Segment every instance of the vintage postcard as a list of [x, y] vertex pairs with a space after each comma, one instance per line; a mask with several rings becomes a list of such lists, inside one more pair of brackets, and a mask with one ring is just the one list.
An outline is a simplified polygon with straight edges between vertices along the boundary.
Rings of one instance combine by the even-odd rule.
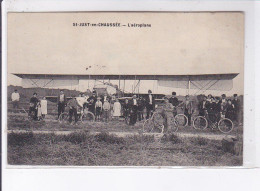
[[42, 166], [151, 166], [173, 167], [180, 166], [212, 166], [216, 167], [231, 166], [243, 166], [244, 62], [244, 12], [61, 12], [36, 13], [8, 12], [7, 17], [7, 87], [8, 100], [7, 117], [7, 162], [9, 166], [17, 165]]

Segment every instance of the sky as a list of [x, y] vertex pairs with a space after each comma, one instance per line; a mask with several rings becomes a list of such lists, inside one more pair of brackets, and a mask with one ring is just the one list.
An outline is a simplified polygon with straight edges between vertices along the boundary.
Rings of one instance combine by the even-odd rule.
[[[208, 91], [204, 93], [223, 94], [243, 93], [243, 87], [244, 45], [244, 14], [237, 12], [229, 13], [225, 12], [217, 13], [154, 13], [148, 12], [144, 13], [124, 12], [113, 13], [84, 12], [80, 13], [8, 13], [8, 85], [21, 85], [21, 79], [14, 77], [11, 73], [54, 74], [146, 74], [151, 75], [155, 74], [166, 75], [206, 74], [225, 73], [240, 73], [233, 81], [233, 89], [227, 92]], [[174, 90], [181, 94], [186, 94], [188, 90], [161, 87], [154, 81], [141, 81], [140, 92], [145, 92], [150, 88], [156, 93], [163, 93], [168, 94]], [[97, 27], [73, 26], [73, 23], [108, 23], [120, 23], [126, 27]], [[93, 88], [94, 82], [80, 81], [79, 85], [72, 88], [83, 91], [87, 88]], [[151, 24], [151, 27], [127, 27], [127, 24], [140, 23]], [[134, 82], [129, 80], [126, 84], [126, 89], [131, 91]], [[194, 94], [198, 90], [193, 90], [189, 93]], [[90, 70], [85, 69], [92, 65]]]

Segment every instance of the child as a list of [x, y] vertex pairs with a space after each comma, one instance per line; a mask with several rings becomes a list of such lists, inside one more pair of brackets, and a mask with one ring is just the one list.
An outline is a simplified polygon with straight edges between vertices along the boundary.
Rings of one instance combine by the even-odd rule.
[[43, 120], [45, 117], [46, 114], [47, 116], [47, 102], [46, 97], [42, 97], [44, 98], [40, 101], [41, 108], [42, 116]]
[[106, 101], [105, 99], [103, 106], [103, 112], [105, 120], [105, 122], [108, 122], [109, 118], [110, 104], [107, 99]]
[[98, 97], [96, 102], [95, 105], [96, 117], [97, 121], [100, 121], [101, 116], [102, 106], [101, 98], [99, 97]]

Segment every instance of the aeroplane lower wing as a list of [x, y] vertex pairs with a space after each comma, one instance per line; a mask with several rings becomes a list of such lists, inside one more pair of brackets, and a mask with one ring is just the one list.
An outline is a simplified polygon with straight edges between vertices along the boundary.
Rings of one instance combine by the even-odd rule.
[[84, 75], [72, 74], [17, 74], [17, 73], [13, 74], [21, 78], [22, 78], [23, 87], [52, 87], [67, 86], [78, 85], [80, 80], [154, 80], [158, 81], [158, 85], [167, 87], [191, 89], [206, 90], [228, 90], [232, 89], [233, 85], [233, 80], [239, 73], [214, 74], [192, 75], [186, 74], [188, 75], [126, 75], [97, 74], [93, 75], [89, 74]]

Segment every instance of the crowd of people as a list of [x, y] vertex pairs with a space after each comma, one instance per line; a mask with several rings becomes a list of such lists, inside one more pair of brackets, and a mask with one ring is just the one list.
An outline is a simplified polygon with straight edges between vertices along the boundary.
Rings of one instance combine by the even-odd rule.
[[203, 116], [208, 115], [210, 120], [214, 122], [218, 121], [220, 118], [222, 116], [240, 124], [240, 112], [241, 106], [239, 98], [238, 100], [238, 95], [236, 94], [233, 95], [233, 99], [227, 99], [226, 95], [222, 93], [221, 97], [215, 97], [210, 94], [207, 96], [203, 96], [203, 98], [199, 103], [198, 108], [200, 117], [201, 116]]
[[47, 114], [47, 102], [46, 97], [42, 97], [44, 98], [42, 99], [41, 100], [37, 98], [37, 93], [34, 93], [30, 100], [29, 115], [31, 117], [35, 120], [37, 120], [44, 119]]
[[[60, 92], [57, 98], [57, 103], [58, 119], [61, 114], [65, 112], [65, 108], [68, 107], [69, 113], [69, 121], [71, 122], [73, 117], [76, 123], [79, 117], [78, 115], [79, 111], [87, 110], [94, 114], [96, 121], [100, 121], [103, 119], [106, 123], [112, 118], [117, 119], [122, 116], [126, 118], [130, 118], [129, 125], [134, 125], [138, 120], [140, 121], [144, 120], [144, 111], [146, 107], [146, 119], [152, 116], [152, 112], [154, 111], [155, 107], [155, 99], [150, 89], [146, 98], [141, 96], [138, 99], [136, 95], [129, 99], [121, 100], [114, 95], [110, 96], [106, 93], [101, 96], [97, 96], [96, 91], [93, 91], [91, 96], [81, 93], [77, 96], [73, 96], [69, 100], [62, 89]], [[44, 119], [47, 112], [47, 103], [46, 96], [39, 100], [37, 93], [34, 93], [29, 102], [30, 103], [29, 112], [28, 114], [35, 120]], [[18, 108], [19, 98], [19, 94], [16, 89], [11, 96], [14, 108]]]
[[[96, 121], [100, 121], [103, 119], [106, 123], [112, 118], [118, 119], [120, 117], [129, 118], [129, 125], [135, 125], [137, 120], [141, 121], [145, 119], [149, 119], [152, 115], [156, 107], [155, 102], [155, 98], [150, 89], [147, 95], [143, 97], [142, 96], [138, 97], [134, 95], [129, 99], [120, 100], [114, 95], [110, 96], [106, 93], [98, 97], [96, 91], [93, 91], [91, 96], [81, 93], [77, 96], [72, 96], [72, 99], [68, 99], [63, 90], [60, 90], [60, 93], [57, 97], [57, 103], [58, 117], [65, 112], [65, 108], [68, 107], [69, 111], [69, 121], [72, 122], [72, 118], [74, 117], [76, 123], [78, 120], [78, 115], [79, 111], [87, 110], [95, 115]], [[207, 96], [203, 95], [196, 108], [195, 102], [191, 100], [189, 95], [185, 96], [184, 102], [177, 99], [176, 92], [172, 92], [172, 96], [169, 98], [165, 97], [162, 106], [162, 114], [166, 119], [177, 115], [177, 108], [179, 107], [183, 108], [184, 112], [188, 120], [188, 125], [191, 125], [191, 116], [197, 108], [199, 116], [208, 116], [211, 121], [215, 122], [219, 120], [222, 115], [240, 124], [240, 101], [238, 98], [237, 94], [234, 94], [232, 99], [228, 99], [224, 93], [221, 97], [215, 97], [210, 94]], [[35, 92], [30, 100], [29, 115], [33, 117], [36, 120], [44, 119], [47, 112], [47, 103], [46, 96], [39, 100]], [[18, 108], [20, 96], [16, 89], [11, 95], [11, 99], [13, 104], [13, 108]]]
[[72, 95], [72, 99], [67, 101], [67, 99], [62, 90], [61, 90], [57, 100], [58, 110], [58, 117], [65, 111], [65, 107], [68, 106], [69, 108], [69, 119], [71, 122], [73, 115], [77, 123], [78, 118], [76, 115], [79, 110], [87, 110], [95, 115], [96, 121], [101, 121], [102, 118], [106, 123], [112, 118], [117, 119], [122, 116], [129, 119], [129, 125], [133, 125], [138, 121], [144, 120], [144, 109], [146, 108], [147, 113], [146, 118], [150, 117], [155, 106], [155, 100], [151, 90], [149, 90], [147, 98], [139, 97], [139, 98], [135, 95], [130, 99], [121, 100], [114, 95], [110, 96], [105, 93], [105, 94], [101, 96], [97, 96], [97, 92], [93, 91], [91, 96], [85, 95], [84, 93], [79, 95], [78, 97]]

